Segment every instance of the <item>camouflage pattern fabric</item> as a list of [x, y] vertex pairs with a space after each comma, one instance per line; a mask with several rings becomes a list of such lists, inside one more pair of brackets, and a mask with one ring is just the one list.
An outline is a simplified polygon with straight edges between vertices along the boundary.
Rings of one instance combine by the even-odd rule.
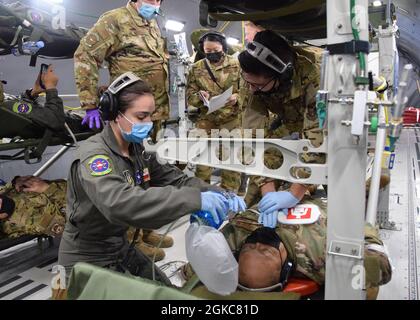
[[[318, 221], [312, 224], [304, 225], [291, 225], [277, 224], [276, 231], [284, 244], [288, 253], [288, 257], [293, 261], [296, 267], [293, 276], [296, 277], [303, 276], [311, 279], [321, 285], [325, 282], [325, 268], [327, 225], [326, 203], [320, 199], [305, 197], [301, 203], [315, 204], [321, 209], [321, 215]], [[379, 251], [371, 249], [371, 245], [375, 245], [384, 246], [379, 237], [377, 229], [368, 224], [365, 227], [365, 238], [364, 265], [366, 269], [366, 288], [376, 287], [385, 284], [391, 280], [392, 270], [387, 255]], [[258, 222], [258, 215], [254, 212], [249, 210], [244, 213], [236, 215], [221, 231], [227, 239], [230, 247], [234, 253], [238, 253], [244, 241], [253, 231], [262, 226]], [[257, 210], [256, 205], [252, 209]]]
[[62, 234], [65, 225], [66, 191], [66, 183], [63, 179], [49, 182], [49, 187], [44, 193], [26, 192], [18, 192], [9, 184], [4, 187], [0, 192], [14, 200], [16, 206], [13, 215], [7, 220], [1, 222], [1, 229], [3, 234], [9, 238], [17, 238], [24, 235], [43, 235], [56, 236]]
[[[197, 128], [206, 130], [210, 136], [212, 129], [225, 129], [229, 131], [240, 128], [241, 124], [240, 117], [240, 109], [238, 104], [231, 106], [226, 106], [206, 116], [207, 108], [203, 104], [198, 94], [201, 89], [210, 93], [210, 97], [218, 95], [233, 85], [233, 94], [238, 93], [239, 89], [239, 72], [240, 68], [238, 60], [226, 54], [222, 65], [216, 67], [209, 63], [208, 64], [222, 89], [212, 80], [204, 64], [205, 60], [201, 60], [194, 64], [190, 72], [187, 89], [188, 104], [200, 109], [201, 113], [200, 119], [196, 125]], [[237, 192], [241, 183], [240, 173], [224, 170], [221, 171], [221, 187], [227, 190]], [[198, 165], [196, 169], [195, 176], [209, 183], [213, 169], [210, 167]]]
[[322, 55], [325, 50], [321, 48], [313, 46], [305, 45], [296, 45], [298, 46], [293, 46], [293, 49], [298, 53], [306, 57], [313, 62], [317, 64], [321, 64], [322, 60]]
[[[240, 97], [240, 102], [243, 112], [243, 129], [264, 129], [264, 134], [266, 138], [300, 139], [309, 139], [314, 146], [321, 146], [323, 139], [323, 131], [319, 129], [315, 103], [316, 103], [316, 94], [319, 87], [320, 70], [319, 65], [315, 64], [305, 57], [297, 53], [296, 65], [293, 77], [293, 83], [289, 90], [267, 96], [258, 96], [254, 95], [249, 91], [249, 87], [244, 82], [241, 86]], [[250, 178], [246, 197], [246, 201], [249, 206], [254, 204], [259, 201], [261, 197], [259, 190], [262, 185], [275, 180], [270, 178], [254, 176]], [[282, 154], [277, 150], [269, 149], [265, 152], [264, 160], [266, 167], [274, 169], [280, 167], [282, 162]], [[302, 157], [303, 162], [310, 163], [325, 163], [325, 156], [316, 154], [303, 154]], [[307, 178], [308, 173], [301, 169], [297, 169], [292, 174], [297, 177]], [[281, 190], [287, 190], [292, 184], [284, 181], [276, 181]], [[280, 125], [272, 131], [270, 127], [274, 120]]]
[[104, 62], [108, 62], [111, 81], [115, 80], [118, 76], [126, 72], [131, 71], [151, 85], [154, 94], [156, 105], [156, 110], [151, 120], [166, 120], [169, 116], [168, 56], [165, 41], [162, 37], [158, 26], [155, 20], [149, 22], [141, 17], [129, 1], [127, 6], [110, 11], [102, 15], [86, 36], [82, 40], [74, 56], [76, 85], [82, 106], [86, 109], [95, 108], [98, 104], [97, 90], [99, 74], [99, 69]]
[[215, 66], [209, 62], [208, 64], [216, 79], [221, 88], [212, 80], [210, 75], [205, 66], [205, 58], [195, 63], [190, 70], [187, 87], [187, 97], [188, 105], [193, 106], [200, 109], [201, 113], [200, 120], [208, 121], [215, 126], [211, 129], [216, 129], [222, 124], [229, 122], [238, 118], [240, 114], [240, 109], [238, 104], [231, 106], [226, 106], [208, 115], [205, 115], [208, 111], [199, 97], [199, 90], [208, 91], [211, 97], [219, 95], [232, 86], [233, 86], [233, 94], [238, 93], [239, 89], [240, 70], [239, 61], [235, 58], [226, 54], [223, 63], [219, 66]]

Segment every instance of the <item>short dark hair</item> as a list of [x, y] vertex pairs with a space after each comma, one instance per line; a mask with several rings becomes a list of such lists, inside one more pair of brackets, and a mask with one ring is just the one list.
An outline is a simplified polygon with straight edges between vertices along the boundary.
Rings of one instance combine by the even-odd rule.
[[118, 102], [119, 110], [122, 114], [123, 113], [129, 108], [133, 101], [139, 97], [148, 94], [154, 95], [153, 94], [151, 87], [145, 81], [141, 80], [138, 81], [124, 88], [118, 95]]
[[223, 38], [220, 36], [214, 34], [210, 34], [206, 36], [203, 39], [203, 44], [205, 41], [216, 42], [217, 42], [223, 45]]
[[[254, 41], [259, 43], [271, 50], [274, 54], [278, 56], [284, 63], [290, 63], [294, 65], [296, 57], [295, 53], [290, 47], [288, 43], [285, 39], [274, 32], [270, 30], [259, 31], [255, 36]], [[266, 77], [271, 78], [278, 77], [279, 73], [266, 65], [259, 61], [250, 54], [245, 50], [240, 53], [238, 58], [240, 63], [241, 68], [244, 72]]]

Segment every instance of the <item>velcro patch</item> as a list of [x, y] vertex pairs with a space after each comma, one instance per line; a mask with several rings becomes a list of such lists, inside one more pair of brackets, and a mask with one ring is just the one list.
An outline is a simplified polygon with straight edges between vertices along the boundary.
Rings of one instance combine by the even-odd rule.
[[108, 156], [102, 155], [96, 155], [90, 159], [88, 163], [88, 167], [92, 176], [103, 176], [108, 174], [112, 172], [112, 168], [111, 164], [110, 159]]
[[13, 112], [20, 114], [27, 114], [31, 113], [32, 109], [32, 105], [30, 103], [19, 101], [21, 102], [16, 102], [13, 106]]

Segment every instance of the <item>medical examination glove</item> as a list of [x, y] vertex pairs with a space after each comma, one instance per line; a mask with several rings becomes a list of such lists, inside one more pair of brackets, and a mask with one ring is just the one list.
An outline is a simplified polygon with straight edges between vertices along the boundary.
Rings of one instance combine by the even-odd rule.
[[258, 207], [261, 214], [271, 214], [275, 211], [283, 211], [283, 213], [287, 214], [287, 209], [294, 207], [298, 204], [300, 200], [295, 197], [291, 192], [285, 191], [281, 191], [277, 192], [267, 192], [259, 203]]
[[92, 129], [94, 128], [94, 124], [95, 124], [97, 129], [100, 129], [101, 127], [100, 118], [100, 114], [98, 109], [90, 109], [86, 111], [86, 114], [82, 121], [81, 125], [89, 124], [89, 128]]
[[258, 220], [258, 223], [263, 224], [264, 227], [273, 228], [275, 228], [277, 224], [277, 221], [279, 212], [277, 210], [267, 213], [260, 213]]
[[216, 224], [220, 223], [220, 222], [225, 220], [229, 209], [229, 203], [227, 198], [223, 195], [219, 193], [211, 191], [201, 192], [201, 210], [210, 212]]
[[245, 211], [247, 208], [247, 207], [243, 199], [234, 193], [233, 192], [229, 192], [228, 194], [229, 210], [236, 213]]

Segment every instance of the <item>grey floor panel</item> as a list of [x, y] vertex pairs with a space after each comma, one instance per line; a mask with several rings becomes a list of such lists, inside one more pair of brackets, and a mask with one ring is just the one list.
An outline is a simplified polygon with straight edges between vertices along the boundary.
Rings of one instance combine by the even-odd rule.
[[381, 287], [378, 299], [389, 300], [419, 300], [419, 278], [420, 272], [419, 247], [420, 221], [418, 205], [419, 201], [420, 174], [419, 169], [420, 154], [415, 150], [419, 147], [420, 132], [416, 129], [404, 129], [396, 149], [396, 160], [394, 168], [391, 172], [390, 199], [390, 220], [395, 222], [400, 231], [381, 230], [380, 233], [382, 238], [388, 249], [394, 267], [392, 280], [386, 285]]

